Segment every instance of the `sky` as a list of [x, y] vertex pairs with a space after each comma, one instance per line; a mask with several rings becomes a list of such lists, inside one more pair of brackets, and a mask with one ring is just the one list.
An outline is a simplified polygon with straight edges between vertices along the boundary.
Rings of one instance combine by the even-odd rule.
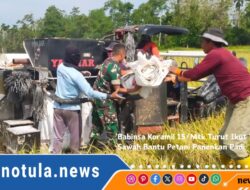
[[[4, 23], [8, 25], [11, 25], [16, 24], [17, 21], [22, 19], [26, 14], [33, 14], [35, 20], [36, 20], [43, 17], [47, 8], [52, 5], [54, 5], [58, 8], [67, 12], [68, 14], [72, 9], [74, 7], [79, 7], [82, 13], [87, 14], [90, 12], [88, 11], [95, 9], [103, 7], [104, 3], [108, 0], [0, 0], [0, 24]], [[147, 2], [147, 0], [121, 0], [124, 2], [131, 2], [135, 7], [136, 8], [142, 3]]]

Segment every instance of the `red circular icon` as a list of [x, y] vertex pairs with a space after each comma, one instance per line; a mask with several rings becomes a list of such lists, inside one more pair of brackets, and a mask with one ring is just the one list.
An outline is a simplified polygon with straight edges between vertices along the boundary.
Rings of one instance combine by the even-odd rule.
[[145, 185], [143, 184], [147, 184], [149, 179], [148, 180], [148, 176], [145, 174], [141, 174], [138, 178], [139, 183]]
[[187, 183], [193, 185], [191, 184], [195, 184], [197, 180], [196, 176], [193, 174], [191, 174], [187, 176]]

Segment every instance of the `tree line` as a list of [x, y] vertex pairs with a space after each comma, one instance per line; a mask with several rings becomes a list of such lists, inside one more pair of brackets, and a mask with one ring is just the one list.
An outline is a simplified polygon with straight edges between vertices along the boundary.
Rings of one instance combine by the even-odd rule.
[[24, 52], [22, 45], [23, 40], [27, 39], [36, 38], [59, 37], [70, 38], [99, 39], [106, 35], [111, 33], [116, 28], [127, 25], [148, 24], [170, 25], [184, 27], [190, 30], [189, 34], [182, 37], [167, 37], [163, 35], [161, 38], [155, 37], [153, 38], [164, 48], [176, 46], [181, 47], [199, 47], [199, 35], [209, 27], [218, 27], [225, 31], [226, 38], [231, 45], [243, 45], [250, 44], [250, 0], [149, 0], [145, 3], [143, 3], [137, 8], [130, 2], [119, 0], [107, 0], [102, 8], [91, 10], [88, 15], [81, 13], [79, 7], [73, 7], [69, 14], [64, 11], [59, 9], [55, 6], [48, 7], [43, 18], [35, 20], [32, 14], [27, 14], [13, 25], [9, 25], [5, 23], [0, 23], [0, 44], [1, 52]]

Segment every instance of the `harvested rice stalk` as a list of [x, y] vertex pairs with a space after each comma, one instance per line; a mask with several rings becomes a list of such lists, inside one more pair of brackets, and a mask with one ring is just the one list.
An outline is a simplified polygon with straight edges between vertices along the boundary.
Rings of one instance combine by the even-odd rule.
[[21, 71], [14, 71], [5, 79], [4, 84], [5, 82], [5, 87], [8, 93], [7, 98], [10, 102], [14, 102], [15, 103], [20, 102], [23, 98], [25, 96], [29, 94], [32, 84], [31, 76], [29, 72]]

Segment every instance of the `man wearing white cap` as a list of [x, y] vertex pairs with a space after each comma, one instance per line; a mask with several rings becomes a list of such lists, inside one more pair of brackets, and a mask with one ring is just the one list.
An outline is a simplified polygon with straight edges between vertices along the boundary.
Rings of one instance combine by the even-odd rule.
[[[170, 71], [177, 75], [178, 80], [183, 81], [192, 81], [197, 80], [212, 74], [214, 75], [221, 90], [223, 95], [227, 97], [229, 101], [226, 112], [225, 121], [224, 125], [220, 132], [221, 137], [225, 137], [219, 139], [219, 144], [228, 148], [225, 150], [221, 150], [221, 162], [227, 166], [233, 160], [244, 167], [246, 165], [250, 166], [250, 158], [244, 144], [247, 142], [247, 138], [250, 134], [250, 75], [248, 71], [232, 53], [222, 46], [228, 46], [228, 44], [224, 39], [222, 31], [212, 27], [201, 36], [202, 41], [201, 46], [203, 50], [207, 54], [203, 61], [192, 69], [184, 71], [181, 70], [176, 67], [171, 67]], [[165, 81], [173, 80], [173, 78], [169, 77]], [[236, 137], [242, 137], [240, 138], [234, 138]]]

